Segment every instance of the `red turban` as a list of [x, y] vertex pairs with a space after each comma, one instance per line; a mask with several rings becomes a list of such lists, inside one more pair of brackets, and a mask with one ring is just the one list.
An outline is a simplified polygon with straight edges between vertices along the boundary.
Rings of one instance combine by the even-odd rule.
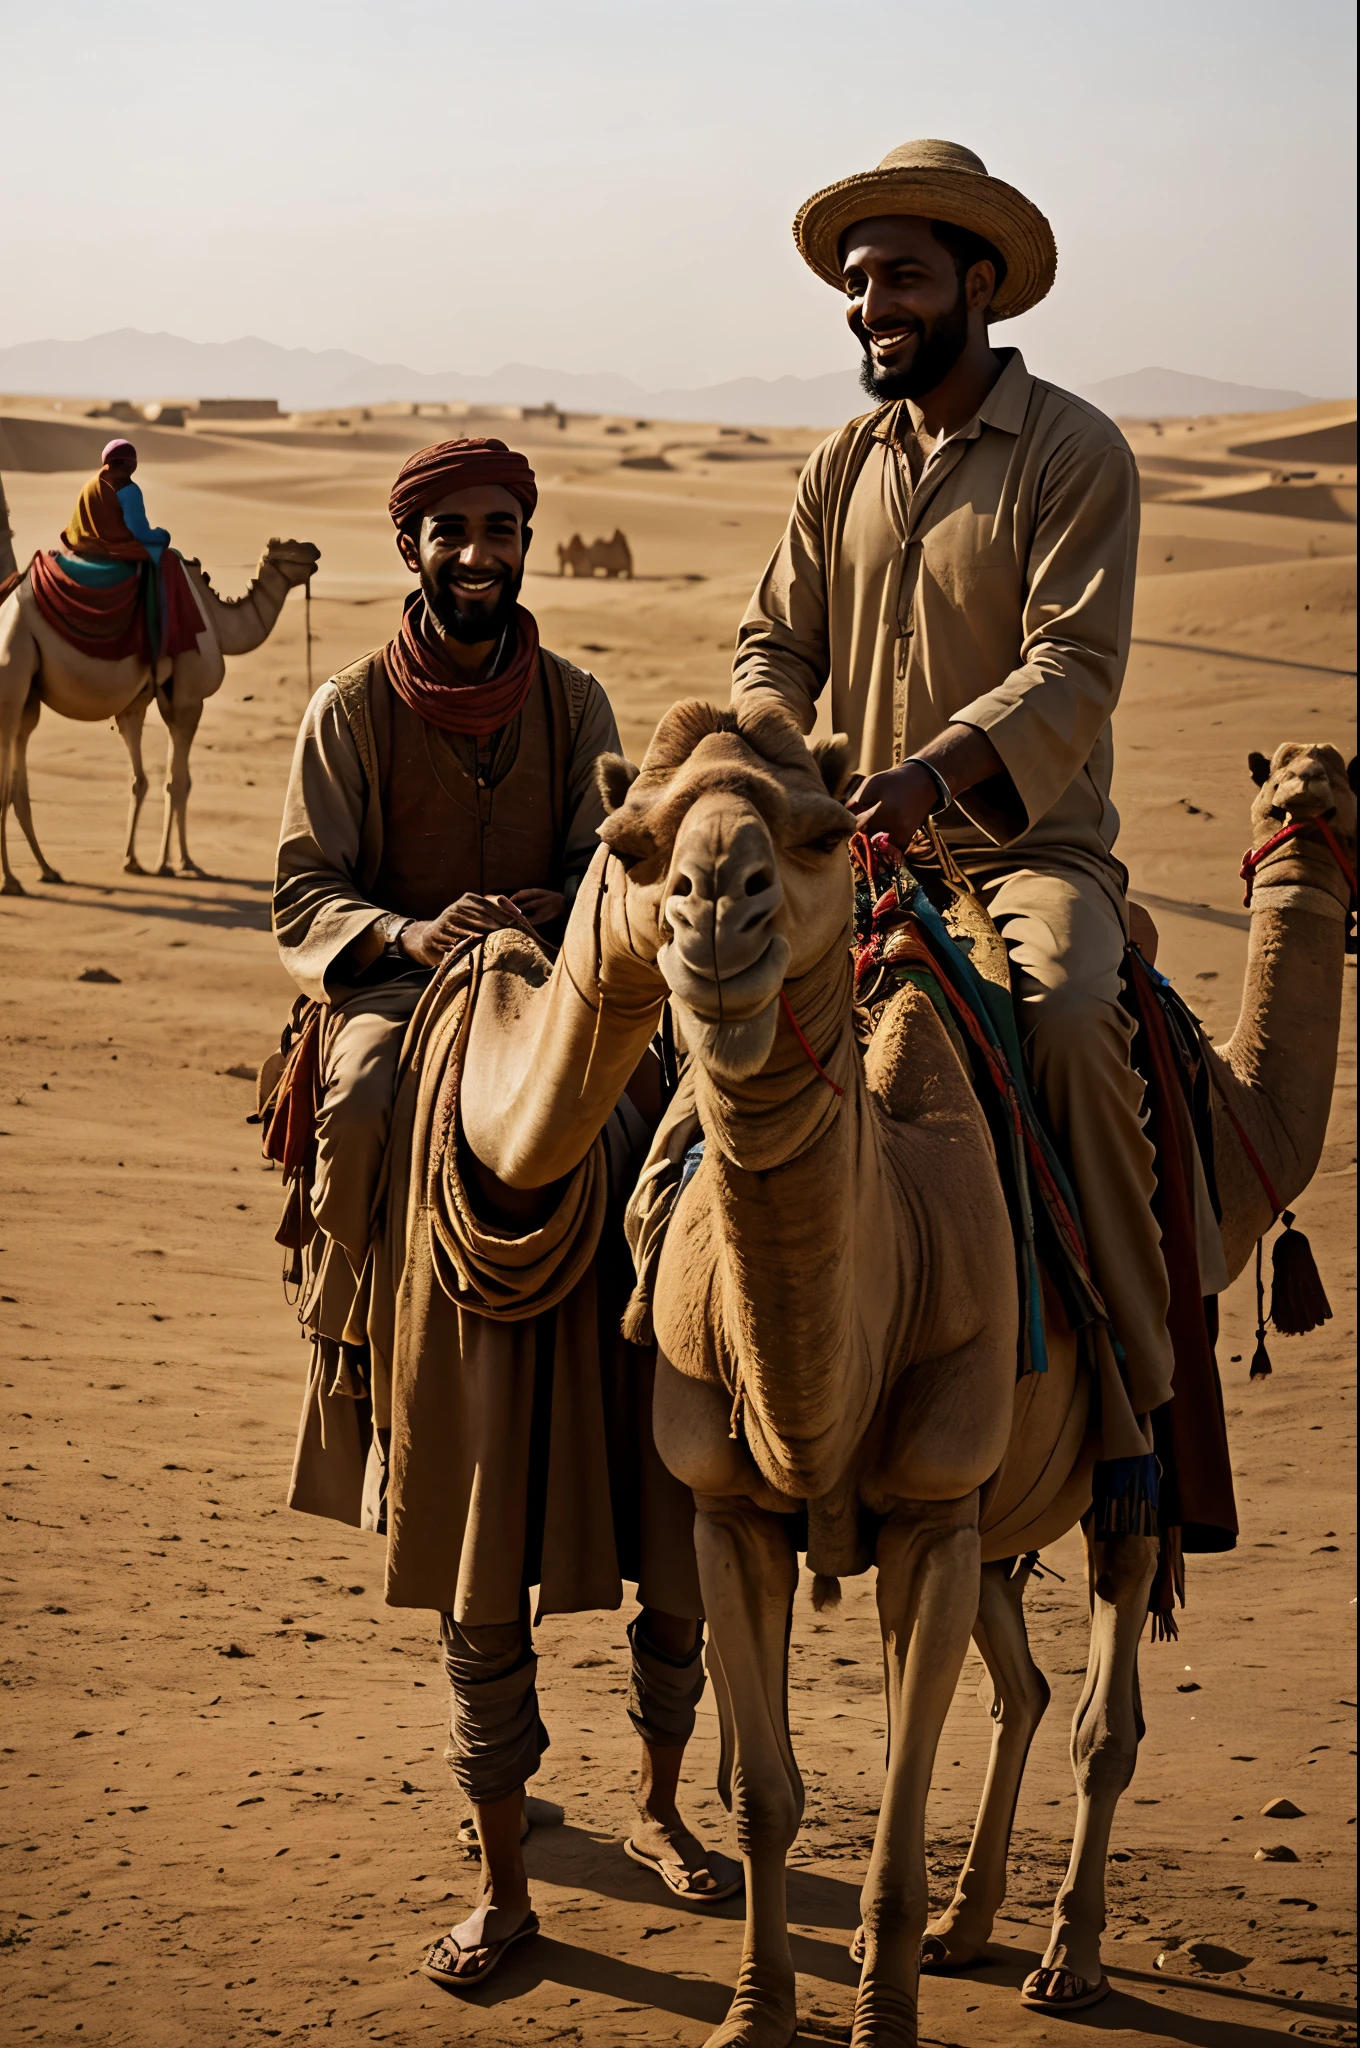
[[101, 463], [107, 465], [113, 457], [117, 456], [123, 460], [131, 459], [131, 463], [135, 465], [137, 458], [135, 447], [127, 439], [115, 438], [104, 446], [101, 456]]
[[500, 486], [517, 498], [526, 521], [531, 518], [537, 503], [537, 488], [533, 472], [526, 458], [497, 439], [461, 439], [445, 441], [417, 451], [403, 466], [389, 496], [389, 514], [399, 530], [442, 499], [458, 491], [486, 486]]

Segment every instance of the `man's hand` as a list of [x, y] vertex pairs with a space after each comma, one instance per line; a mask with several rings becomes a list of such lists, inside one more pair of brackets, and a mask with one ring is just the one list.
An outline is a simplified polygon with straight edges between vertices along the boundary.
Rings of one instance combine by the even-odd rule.
[[[884, 832], [899, 852], [904, 852], [929, 815], [941, 806], [941, 793], [932, 774], [914, 760], [909, 760], [870, 776], [847, 802], [861, 829], [871, 834]], [[984, 731], [967, 725], [952, 724], [918, 751], [920, 760], [927, 760], [952, 792], [955, 799], [978, 784], [1006, 771], [1000, 756]]]
[[898, 852], [904, 852], [933, 809], [940, 805], [940, 793], [932, 776], [915, 763], [904, 763], [868, 777], [856, 792], [847, 799], [847, 806], [855, 815], [860, 829], [870, 834], [885, 833]]
[[[470, 937], [482, 937], [501, 929], [519, 928], [532, 933], [533, 925], [514, 901], [502, 895], [491, 897], [467, 892], [434, 919], [410, 923], [402, 931], [399, 942], [401, 952], [420, 965], [435, 968], [459, 942]], [[548, 895], [552, 892], [521, 892], [521, 894]]]

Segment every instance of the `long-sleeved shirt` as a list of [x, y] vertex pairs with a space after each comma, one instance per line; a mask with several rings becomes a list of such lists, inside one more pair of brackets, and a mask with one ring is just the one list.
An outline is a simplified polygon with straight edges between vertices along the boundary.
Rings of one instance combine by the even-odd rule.
[[[433, 916], [458, 894], [550, 885], [571, 898], [597, 847], [597, 830], [605, 815], [593, 768], [600, 755], [620, 749], [610, 700], [596, 679], [545, 652], [539, 681], [494, 748], [433, 729], [395, 701], [379, 654], [321, 685], [303, 715], [285, 799], [273, 901], [274, 928], [284, 966], [303, 992], [318, 999], [343, 999], [349, 989], [342, 955], [384, 913]], [[442, 899], [416, 904], [421, 878], [443, 875]], [[572, 690], [580, 707], [574, 718], [568, 707]]]
[[170, 538], [169, 530], [151, 527], [146, 512], [141, 488], [134, 482], [130, 481], [117, 490], [115, 495], [128, 531], [144, 547], [153, 563], [158, 565]]
[[1113, 423], [1089, 405], [1030, 375], [1017, 351], [1000, 351], [1005, 368], [971, 421], [923, 457], [915, 435], [921, 415], [907, 400], [841, 428], [814, 452], [801, 478], [789, 524], [741, 623], [734, 666], [733, 703], [770, 692], [810, 731], [822, 689], [830, 685], [833, 726], [850, 736], [866, 774], [895, 764], [955, 722], [985, 731], [1006, 770], [964, 794], [942, 820], [951, 846], [994, 861], [1002, 845], [1011, 866], [1030, 849], [1051, 849], [1110, 872], [1119, 819], [1109, 797], [1113, 761], [1110, 722], [1122, 684], [1130, 637], [1139, 518], [1138, 478], [1131, 451]]

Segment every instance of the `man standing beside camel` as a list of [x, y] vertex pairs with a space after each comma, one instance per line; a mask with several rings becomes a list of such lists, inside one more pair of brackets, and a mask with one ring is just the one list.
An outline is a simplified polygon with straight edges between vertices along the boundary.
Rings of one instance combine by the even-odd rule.
[[1116, 427], [1092, 407], [1031, 375], [1017, 350], [992, 347], [988, 323], [1028, 311], [1051, 289], [1057, 262], [1051, 228], [1039, 209], [957, 144], [922, 140], [894, 150], [879, 167], [820, 190], [798, 213], [794, 238], [809, 267], [846, 296], [849, 325], [864, 351], [862, 381], [878, 407], [822, 444], [803, 473], [789, 525], [739, 629], [733, 703], [773, 696], [810, 732], [823, 689], [868, 778], [850, 804], [864, 827], [903, 848], [930, 817], [984, 899], [1006, 942], [1032, 1072], [1076, 1183], [1094, 1271], [1123, 1351], [1130, 1399], [1141, 1416], [1169, 1399], [1173, 1364], [1160, 1233], [1152, 1212], [1153, 1150], [1142, 1128], [1142, 1084], [1129, 1065], [1130, 1022], [1120, 1005], [1120, 968], [1128, 931], [1127, 874], [1115, 856], [1111, 720], [1128, 660], [1140, 503], [1134, 458]]
[[[351, 1521], [361, 1518], [324, 1468], [346, 1431], [334, 1370], [373, 1372], [349, 1361], [352, 1311], [375, 1232], [380, 1175], [388, 1177], [387, 1206], [404, 1224], [406, 1185], [386, 1154], [404, 1037], [433, 975], [488, 934], [514, 927], [556, 939], [605, 817], [594, 764], [620, 744], [608, 699], [596, 679], [541, 648], [535, 619], [518, 601], [538, 491], [528, 461], [496, 440], [456, 440], [421, 449], [401, 470], [388, 501], [402, 560], [418, 579], [395, 639], [324, 684], [305, 712], [286, 799], [274, 897], [274, 925], [287, 971], [322, 1007], [314, 1164], [310, 1175], [311, 1275], [300, 1311], [314, 1336], [314, 1360], [291, 1504]], [[710, 1904], [740, 1888], [737, 1867], [702, 1848], [675, 1807], [679, 1772], [705, 1678], [690, 1495], [662, 1469], [651, 1443], [649, 1360], [622, 1349], [603, 1250], [569, 1296], [540, 1313], [464, 1310], [435, 1289], [438, 1330], [423, 1347], [409, 1337], [412, 1291], [403, 1285], [406, 1345], [398, 1371], [425, 1419], [393, 1446], [398, 1475], [388, 1567], [388, 1602], [437, 1608], [452, 1699], [450, 1767], [473, 1808], [483, 1863], [483, 1894], [471, 1914], [428, 1951], [425, 1973], [458, 1991], [484, 1981], [510, 1947], [537, 1932], [522, 1855], [526, 1787], [549, 1740], [539, 1716], [529, 1590], [539, 1587], [539, 1615], [620, 1604], [622, 1576], [639, 1582], [628, 1711], [643, 1744], [636, 1821], [626, 1849], [683, 1899]], [[551, 1192], [509, 1190], [469, 1162], [472, 1208], [500, 1247], [534, 1231]], [[335, 1421], [312, 1435], [308, 1420], [327, 1399]]]

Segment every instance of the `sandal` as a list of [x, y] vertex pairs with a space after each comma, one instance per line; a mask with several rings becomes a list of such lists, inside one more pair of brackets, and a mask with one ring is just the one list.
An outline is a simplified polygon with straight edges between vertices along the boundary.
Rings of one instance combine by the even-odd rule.
[[[531, 1909], [521, 1924], [512, 1934], [498, 1941], [482, 1942], [464, 1950], [455, 1939], [452, 1932], [440, 1937], [427, 1952], [420, 1966], [421, 1972], [449, 1990], [461, 1992], [478, 1986], [489, 1977], [512, 1947], [539, 1932], [540, 1924], [537, 1916]], [[455, 1967], [463, 1955], [481, 1955], [483, 1960], [469, 1969], [459, 1970]]]
[[[992, 1959], [985, 1951], [968, 1961], [954, 1961], [949, 1958], [946, 1946], [940, 1937], [927, 1933], [922, 1939], [920, 1953], [920, 1969], [922, 1974], [939, 1975], [954, 1975], [985, 1966]], [[863, 1924], [857, 1929], [848, 1950], [851, 1961], [862, 1967], [866, 1954]]]
[[630, 1840], [624, 1840], [624, 1852], [633, 1861], [658, 1875], [671, 1895], [688, 1903], [709, 1906], [725, 1901], [742, 1891], [745, 1873], [731, 1859], [713, 1852], [705, 1852], [705, 1861], [692, 1871], [677, 1852], [664, 1856], [653, 1856], [640, 1849]]
[[[1066, 1966], [1053, 1965], [1039, 1967], [1025, 1979], [1020, 1992], [1020, 2004], [1031, 2010], [1064, 2014], [1087, 2009], [1101, 2002], [1110, 1995], [1112, 1989], [1108, 1977], [1104, 1975], [1094, 1985]], [[1066, 1979], [1079, 1988], [1069, 1996], [1049, 1997], [1042, 1994], [1041, 1979]]]

